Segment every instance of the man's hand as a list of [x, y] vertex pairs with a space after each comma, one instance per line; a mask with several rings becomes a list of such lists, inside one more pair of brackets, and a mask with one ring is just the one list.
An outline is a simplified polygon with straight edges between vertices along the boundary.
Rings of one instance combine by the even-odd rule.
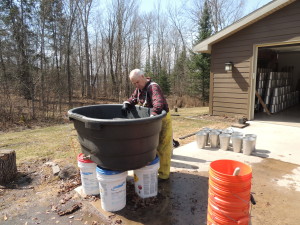
[[128, 112], [130, 112], [130, 110], [132, 107], [129, 102], [125, 101], [124, 103], [123, 101], [123, 105], [121, 111], [122, 111], [122, 115], [125, 117], [127, 117]]

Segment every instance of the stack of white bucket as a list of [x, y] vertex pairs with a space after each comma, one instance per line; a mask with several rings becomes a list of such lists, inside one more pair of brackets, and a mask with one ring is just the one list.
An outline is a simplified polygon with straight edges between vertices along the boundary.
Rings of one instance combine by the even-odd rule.
[[78, 164], [79, 169], [80, 167], [81, 181], [82, 185], [82, 189], [85, 195], [97, 195], [100, 193], [99, 190], [99, 184], [96, 175], [96, 170], [97, 164], [92, 161], [88, 159], [86, 159], [82, 153], [80, 153], [77, 158]]
[[97, 168], [97, 176], [99, 183], [100, 190], [101, 204], [102, 208], [107, 211], [118, 211], [124, 208], [126, 204], [126, 183], [127, 171], [123, 172], [119, 171], [114, 171], [108, 170], [98, 167]]
[[229, 150], [232, 148], [233, 152], [237, 152], [238, 153], [242, 151], [244, 155], [251, 155], [252, 152], [255, 151], [257, 135], [253, 134], [245, 134], [245, 135], [241, 132], [234, 132], [233, 130], [227, 129], [224, 130], [218, 129], [203, 128], [201, 131], [196, 134], [196, 140], [198, 148], [203, 149], [207, 146], [212, 148], [216, 148], [220, 147], [221, 150]]
[[135, 192], [142, 198], [144, 198], [153, 197], [157, 195], [158, 182], [157, 175], [159, 167], [159, 159], [157, 155], [156, 158], [148, 165], [142, 168], [134, 170], [134, 174]]
[[[82, 185], [83, 192], [87, 195], [98, 195], [100, 192], [101, 203], [101, 207], [106, 211], [114, 212], [123, 209], [126, 205], [126, 180], [128, 172], [126, 171], [115, 171], [104, 169], [96, 165], [93, 161], [84, 158], [84, 156], [81, 152], [78, 156], [78, 165], [80, 169]], [[153, 197], [157, 195], [158, 183], [158, 177], [157, 179], [159, 164], [159, 159], [157, 155], [156, 158], [148, 165], [142, 168], [134, 170], [134, 175], [135, 191], [137, 195], [143, 198]]]

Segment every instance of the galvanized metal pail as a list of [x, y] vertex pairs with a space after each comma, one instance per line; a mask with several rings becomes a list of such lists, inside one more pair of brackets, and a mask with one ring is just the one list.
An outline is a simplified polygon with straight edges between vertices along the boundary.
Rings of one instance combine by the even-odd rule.
[[196, 136], [196, 140], [198, 148], [201, 149], [205, 148], [205, 147], [207, 143], [207, 141], [208, 133], [201, 131], [197, 133]]

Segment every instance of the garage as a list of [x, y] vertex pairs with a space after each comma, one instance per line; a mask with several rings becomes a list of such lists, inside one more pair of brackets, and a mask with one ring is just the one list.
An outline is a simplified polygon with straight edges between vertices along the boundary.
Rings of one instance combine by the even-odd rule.
[[249, 120], [260, 120], [300, 122], [299, 92], [300, 90], [300, 1], [292, 0], [274, 0], [253, 12], [231, 25], [194, 46], [193, 51], [200, 53], [211, 53], [210, 82], [209, 114], [213, 115], [237, 117], [245, 117]]
[[[286, 121], [287, 114], [290, 121], [298, 121], [300, 113], [300, 94], [299, 96], [300, 88], [300, 43], [296, 43], [292, 44], [276, 45], [258, 47], [257, 61], [256, 90], [261, 97], [265, 106], [260, 101], [256, 95], [254, 110], [255, 113], [254, 118], [263, 120], [270, 119], [268, 120]], [[270, 118], [265, 115], [267, 108], [272, 115]], [[275, 115], [277, 115], [275, 118], [271, 118]]]

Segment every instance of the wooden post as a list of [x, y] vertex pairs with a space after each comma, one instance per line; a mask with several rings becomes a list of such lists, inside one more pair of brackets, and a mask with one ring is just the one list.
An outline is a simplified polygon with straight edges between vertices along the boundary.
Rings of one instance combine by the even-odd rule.
[[9, 182], [14, 179], [17, 173], [16, 158], [16, 154], [14, 150], [6, 149], [0, 149], [0, 184], [5, 184]]
[[263, 101], [261, 97], [257, 91], [255, 91], [256, 96], [257, 96], [259, 101], [265, 110], [268, 115], [271, 115], [270, 111], [268, 109]]

